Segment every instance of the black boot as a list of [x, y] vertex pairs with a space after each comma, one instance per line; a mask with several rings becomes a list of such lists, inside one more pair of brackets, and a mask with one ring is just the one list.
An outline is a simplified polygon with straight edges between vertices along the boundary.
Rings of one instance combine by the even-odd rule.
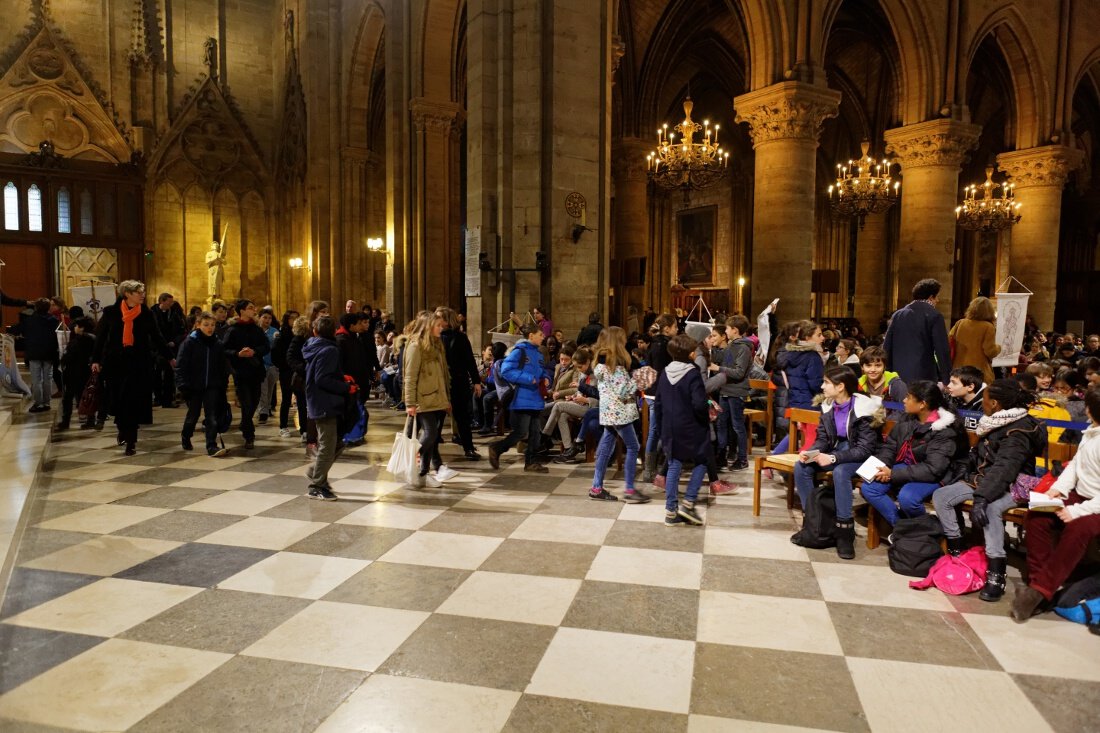
[[1003, 558], [988, 558], [988, 566], [984, 588], [980, 589], [979, 598], [984, 601], [993, 602], [998, 601], [1005, 594], [1007, 561]]
[[962, 537], [953, 538], [951, 537], [946, 537], [947, 552], [949, 555], [957, 557], [966, 549], [966, 540]]
[[854, 541], [855, 537], [854, 522], [850, 519], [845, 520], [838, 520], [835, 525], [836, 529], [836, 546], [838, 557], [847, 560], [855, 559]]

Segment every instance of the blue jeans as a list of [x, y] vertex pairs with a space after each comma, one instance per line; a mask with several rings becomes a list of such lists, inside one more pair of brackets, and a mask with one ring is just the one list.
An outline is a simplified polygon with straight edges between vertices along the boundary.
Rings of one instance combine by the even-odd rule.
[[604, 476], [615, 446], [615, 439], [616, 435], [622, 438], [626, 451], [624, 464], [625, 472], [625, 488], [633, 491], [637, 465], [637, 461], [640, 445], [633, 424], [613, 426], [603, 426], [603, 433], [597, 449], [593, 482], [593, 488], [603, 488]]
[[[670, 459], [668, 465], [668, 472], [666, 478], [666, 512], [676, 512], [678, 505], [678, 484], [682, 469], [682, 461], [675, 459]], [[707, 469], [705, 461], [696, 464], [692, 472], [687, 486], [685, 490], [685, 501], [693, 504], [696, 500]]]
[[[814, 486], [814, 479], [817, 473], [832, 471], [835, 497], [837, 519], [842, 521], [852, 519], [853, 496], [852, 492], [853, 486], [852, 479], [862, 462], [838, 463], [823, 467], [812, 461], [806, 463], [796, 462], [794, 466], [794, 481], [804, 510], [808, 505], [810, 496]], [[847, 441], [841, 441], [834, 450], [845, 450], [848, 446]]]
[[599, 423], [599, 408], [595, 407], [588, 410], [582, 419], [581, 424], [576, 440], [582, 443], [588, 435], [594, 435], [598, 437], [602, 435], [602, 428]]
[[657, 449], [659, 442], [659, 434], [657, 422], [655, 415], [655, 400], [645, 400], [648, 404], [649, 418], [649, 429], [647, 437], [645, 451], [647, 456]]
[[[860, 493], [891, 526], [896, 524], [899, 518], [899, 504], [900, 506], [900, 515], [909, 518], [920, 516], [925, 513], [924, 501], [933, 494], [940, 485], [936, 483], [908, 482], [899, 488], [897, 503], [888, 495], [892, 484], [883, 482], [863, 482]], [[904, 466], [904, 464], [896, 464], [894, 470]]]
[[50, 406], [51, 398], [53, 391], [53, 363], [45, 360], [27, 360], [31, 379], [31, 387], [34, 406]]
[[719, 401], [724, 412], [720, 414], [717, 423], [717, 438], [719, 455], [730, 443], [730, 425], [737, 440], [737, 460], [744, 463], [747, 459], [747, 433], [744, 420], [744, 401], [741, 397], [722, 396]]

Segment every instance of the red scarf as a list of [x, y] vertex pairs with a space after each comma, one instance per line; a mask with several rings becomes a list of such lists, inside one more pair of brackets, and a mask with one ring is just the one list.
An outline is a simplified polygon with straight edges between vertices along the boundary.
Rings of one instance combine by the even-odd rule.
[[120, 303], [123, 325], [122, 346], [134, 346], [134, 339], [133, 324], [141, 312], [141, 305], [130, 308], [124, 298]]

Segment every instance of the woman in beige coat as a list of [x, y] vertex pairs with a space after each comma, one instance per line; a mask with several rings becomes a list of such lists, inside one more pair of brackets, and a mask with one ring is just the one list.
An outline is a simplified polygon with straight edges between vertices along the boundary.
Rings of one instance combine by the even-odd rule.
[[[418, 486], [440, 487], [441, 482], [458, 475], [457, 471], [443, 465], [439, 451], [443, 426], [451, 410], [450, 393], [450, 376], [443, 345], [440, 336], [445, 324], [442, 318], [425, 310], [418, 315], [403, 356], [402, 369], [403, 391], [407, 414], [417, 419], [419, 428], [420, 456], [420, 470]], [[436, 476], [429, 476], [429, 467], [436, 470]]]
[[980, 296], [971, 301], [963, 318], [956, 322], [948, 334], [953, 347], [953, 367], [972, 366], [982, 371], [985, 383], [992, 383], [994, 379], [991, 362], [1001, 351], [1000, 345], [996, 342], [995, 309], [990, 299]]

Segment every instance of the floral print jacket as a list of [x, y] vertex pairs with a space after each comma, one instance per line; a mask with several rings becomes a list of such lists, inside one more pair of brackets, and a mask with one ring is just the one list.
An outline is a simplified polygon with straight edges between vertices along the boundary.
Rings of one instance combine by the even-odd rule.
[[627, 370], [619, 366], [612, 373], [604, 364], [597, 364], [594, 369], [594, 373], [599, 391], [599, 417], [601, 426], [619, 426], [634, 423], [639, 417], [637, 402], [637, 387]]

